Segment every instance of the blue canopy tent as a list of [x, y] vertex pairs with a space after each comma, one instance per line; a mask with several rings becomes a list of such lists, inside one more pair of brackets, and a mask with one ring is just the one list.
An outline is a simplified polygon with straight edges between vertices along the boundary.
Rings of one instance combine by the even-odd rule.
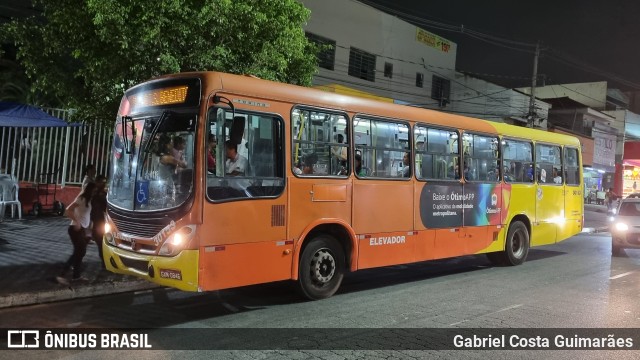
[[[70, 123], [49, 114], [37, 107], [28, 105], [10, 102], [0, 102], [0, 173], [8, 173], [10, 168], [13, 179], [18, 178], [23, 181], [38, 182], [41, 172], [54, 172], [62, 167], [62, 180], [64, 178], [68, 160], [70, 133], [71, 129], [83, 126], [79, 123]], [[39, 162], [32, 163], [32, 150], [35, 144], [48, 144], [46, 150], [40, 145]], [[59, 164], [61, 158], [64, 164]], [[36, 130], [37, 129], [46, 129], [46, 131]], [[54, 147], [59, 147], [55, 152]]]
[[0, 102], [0, 127], [49, 127], [82, 126], [78, 123], [68, 123], [63, 120], [50, 115], [36, 107], [27, 105], [9, 102]]

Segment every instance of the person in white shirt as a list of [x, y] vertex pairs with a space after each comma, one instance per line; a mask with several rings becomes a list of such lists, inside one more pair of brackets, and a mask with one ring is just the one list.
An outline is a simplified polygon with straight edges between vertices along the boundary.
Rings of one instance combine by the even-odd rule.
[[553, 180], [555, 184], [562, 184], [562, 178], [557, 169], [558, 168], [553, 168]]
[[73, 245], [73, 252], [64, 265], [61, 274], [55, 278], [59, 283], [69, 285], [65, 277], [66, 273], [73, 267], [73, 281], [88, 279], [81, 277], [81, 271], [82, 261], [85, 255], [88, 242], [85, 230], [89, 228], [91, 223], [91, 201], [97, 185], [93, 182], [89, 182], [81, 191], [75, 199], [66, 209], [65, 215], [72, 220], [68, 228], [68, 233]]
[[238, 145], [230, 140], [227, 140], [225, 143], [226, 154], [225, 171], [227, 175], [236, 176], [244, 176], [247, 168], [247, 160], [245, 157], [238, 153], [237, 148]]
[[[348, 155], [348, 150], [346, 146], [331, 146], [331, 153], [336, 160], [338, 169], [337, 174], [341, 174], [346, 171]], [[344, 144], [344, 136], [338, 133], [336, 137], [339, 144]]]

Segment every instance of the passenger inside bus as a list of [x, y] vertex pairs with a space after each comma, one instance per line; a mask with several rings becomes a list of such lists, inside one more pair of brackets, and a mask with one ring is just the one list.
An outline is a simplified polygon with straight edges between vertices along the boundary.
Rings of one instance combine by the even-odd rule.
[[318, 156], [314, 153], [310, 154], [309, 154], [304, 157], [302, 173], [304, 175], [312, 175], [314, 172], [314, 166], [317, 162], [318, 160]]
[[361, 177], [368, 176], [369, 174], [369, 168], [365, 167], [362, 166], [362, 157], [361, 153], [356, 153], [354, 158], [355, 168], [355, 172], [357, 176]]
[[173, 146], [171, 138], [169, 136], [162, 134], [158, 141], [158, 147], [159, 167], [158, 174], [161, 179], [167, 182], [173, 183], [173, 177], [176, 172], [176, 168], [186, 168], [186, 163], [177, 159], [173, 156]]
[[470, 168], [468, 164], [465, 162], [463, 171], [464, 179], [467, 180], [474, 180], [473, 173]]
[[[348, 151], [346, 146], [339, 145], [341, 146], [331, 146], [331, 154], [334, 156], [337, 170], [335, 173], [338, 175], [345, 175], [347, 171], [347, 159], [348, 159], [347, 155]], [[344, 136], [341, 134], [337, 134], [336, 139], [339, 144], [344, 144]]]
[[409, 178], [411, 175], [411, 168], [410, 163], [411, 165], [411, 159], [410, 154], [409, 152], [405, 152], [403, 158], [403, 166], [404, 164], [403, 172], [403, 177], [405, 178]]
[[559, 184], [563, 183], [562, 182], [562, 178], [557, 168], [554, 167], [553, 170], [553, 179], [554, 183]]
[[226, 157], [227, 159], [225, 164], [226, 174], [232, 176], [244, 176], [247, 168], [247, 160], [245, 157], [238, 153], [237, 148], [239, 145], [230, 140], [225, 141]]
[[217, 173], [216, 172], [216, 148], [217, 142], [216, 144], [215, 136], [211, 133], [208, 137], [207, 160], [207, 167], [208, 173], [213, 174]]
[[529, 182], [533, 182], [534, 180], [534, 172], [533, 165], [531, 164], [529, 164], [529, 166], [527, 169], [527, 179]]

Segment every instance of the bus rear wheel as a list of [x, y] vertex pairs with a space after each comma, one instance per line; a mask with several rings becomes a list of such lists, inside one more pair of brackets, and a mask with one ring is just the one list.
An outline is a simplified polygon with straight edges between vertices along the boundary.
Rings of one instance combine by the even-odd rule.
[[495, 265], [502, 265], [513, 266], [522, 264], [526, 259], [530, 245], [530, 238], [528, 230], [525, 224], [519, 221], [515, 221], [509, 228], [505, 246], [505, 250], [501, 252], [487, 253], [487, 256], [491, 263]]
[[344, 252], [340, 244], [333, 237], [323, 234], [313, 238], [303, 251], [301, 257], [299, 267], [299, 277], [298, 281], [299, 289], [303, 296], [311, 300], [318, 300], [327, 298], [333, 295], [338, 289], [344, 276], [345, 262]]

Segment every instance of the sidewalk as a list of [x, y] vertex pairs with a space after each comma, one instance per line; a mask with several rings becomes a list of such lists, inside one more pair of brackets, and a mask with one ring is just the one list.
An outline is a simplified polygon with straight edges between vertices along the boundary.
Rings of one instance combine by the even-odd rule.
[[26, 216], [21, 220], [6, 218], [0, 224], [0, 308], [49, 302], [154, 288], [159, 286], [134, 277], [125, 276], [102, 270], [96, 244], [90, 241], [83, 263], [84, 267], [83, 274], [89, 281], [68, 286], [58, 284], [54, 277], [59, 274], [63, 264], [72, 253], [72, 246], [67, 233], [69, 222], [68, 218], [56, 216], [45, 216], [38, 218]]
[[[83, 263], [85, 267], [83, 274], [89, 281], [68, 286], [58, 284], [54, 278], [60, 271], [63, 263], [67, 260], [72, 251], [72, 246], [67, 234], [67, 229], [69, 222], [68, 218], [53, 216], [44, 216], [39, 218], [27, 217], [22, 220], [7, 218], [0, 224], [0, 309], [9, 307], [51, 302], [156, 288], [155, 284], [137, 278], [111, 273], [102, 269], [94, 241], [89, 244]], [[585, 207], [585, 228], [583, 232], [599, 232], [608, 231], [608, 222], [605, 206], [588, 204]]]

